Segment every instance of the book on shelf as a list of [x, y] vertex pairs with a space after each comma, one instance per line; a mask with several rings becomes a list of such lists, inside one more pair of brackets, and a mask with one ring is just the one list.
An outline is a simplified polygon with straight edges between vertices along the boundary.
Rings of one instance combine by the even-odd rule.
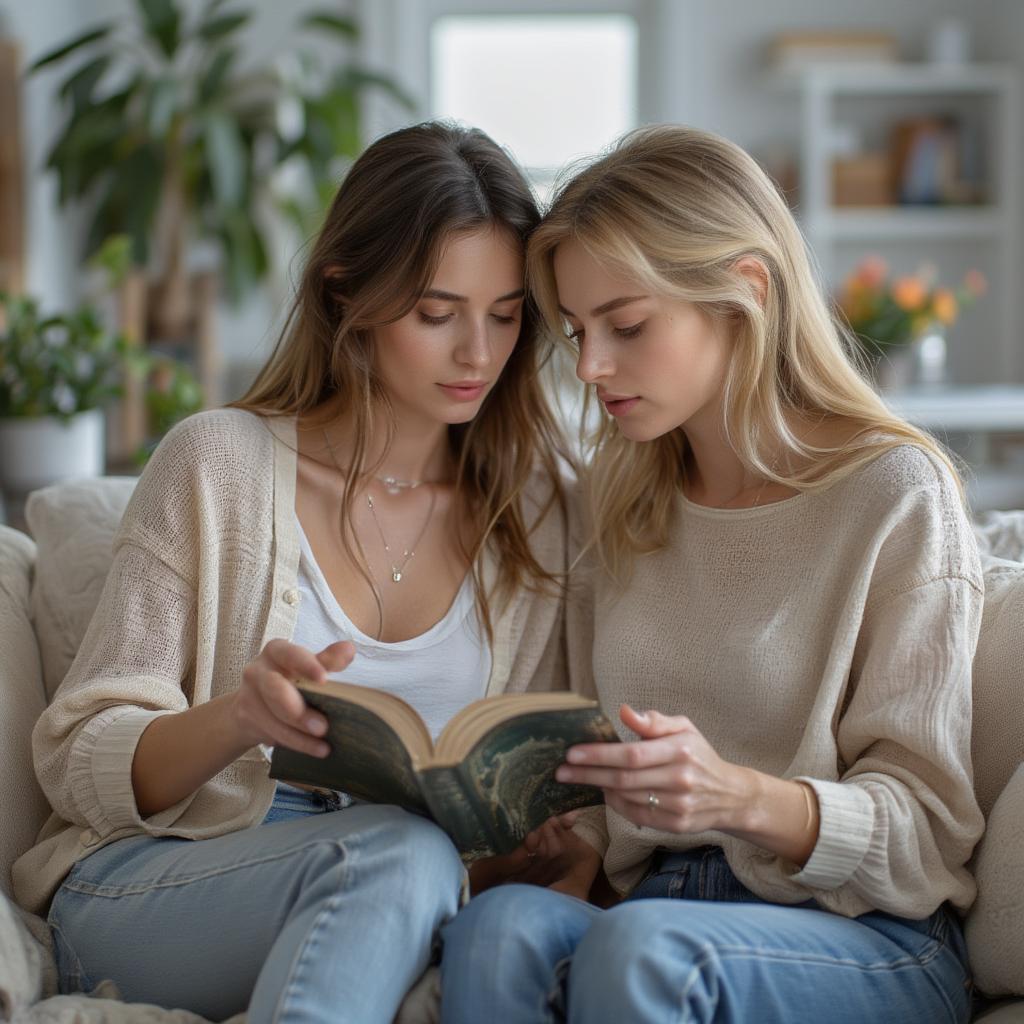
[[349, 683], [301, 681], [297, 684], [307, 704], [327, 717], [329, 754], [323, 759], [278, 746], [273, 751], [270, 776], [283, 781], [340, 791], [367, 802], [394, 804], [435, 821], [468, 859], [513, 851], [528, 833], [552, 816], [604, 801], [602, 791], [596, 787], [558, 783], [553, 776], [572, 744], [620, 741], [613, 727], [597, 703], [568, 692], [510, 694], [476, 700], [453, 716], [434, 742], [421, 717], [408, 703], [386, 692]]
[[796, 73], [823, 66], [845, 66], [853, 64], [895, 64], [899, 57], [897, 40], [890, 34], [871, 32], [811, 32], [784, 32], [773, 39], [769, 48], [769, 64], [775, 71], [786, 74]]

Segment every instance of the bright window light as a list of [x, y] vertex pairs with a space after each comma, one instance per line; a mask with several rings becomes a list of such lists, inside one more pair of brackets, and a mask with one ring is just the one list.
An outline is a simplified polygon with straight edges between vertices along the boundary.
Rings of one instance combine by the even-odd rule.
[[626, 15], [557, 15], [515, 16], [477, 15], [441, 17], [433, 25], [431, 47], [433, 116], [454, 118], [482, 129], [515, 154], [544, 193], [556, 170], [575, 158], [594, 155], [636, 123], [636, 73], [637, 25]]

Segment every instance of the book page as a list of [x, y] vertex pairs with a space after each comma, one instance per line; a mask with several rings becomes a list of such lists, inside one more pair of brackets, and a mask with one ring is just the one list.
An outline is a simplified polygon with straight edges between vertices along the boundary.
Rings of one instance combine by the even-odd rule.
[[566, 691], [554, 692], [505, 694], [476, 701], [459, 711], [448, 723], [438, 737], [432, 762], [435, 766], [459, 763], [482, 737], [498, 724], [524, 714], [540, 711], [568, 710], [599, 707], [597, 702]]

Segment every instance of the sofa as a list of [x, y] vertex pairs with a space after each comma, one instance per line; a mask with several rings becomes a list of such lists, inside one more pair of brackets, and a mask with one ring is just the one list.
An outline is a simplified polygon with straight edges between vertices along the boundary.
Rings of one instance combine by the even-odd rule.
[[[47, 924], [17, 907], [11, 898], [10, 867], [19, 855], [32, 845], [50, 810], [31, 769], [32, 726], [69, 668], [97, 601], [109, 566], [112, 537], [135, 482], [133, 478], [104, 478], [57, 485], [31, 494], [25, 512], [30, 535], [0, 525], [0, 787], [3, 827], [0, 831], [0, 1020], [40, 1024], [85, 1024], [128, 1021], [161, 1024], [197, 1024], [201, 1019], [189, 1012], [121, 1002], [112, 983], [103, 983], [92, 995], [59, 995]], [[986, 604], [975, 668], [974, 752], [977, 794], [989, 826], [975, 853], [973, 864], [980, 894], [966, 921], [966, 935], [977, 986], [982, 994], [975, 1019], [991, 1024], [1024, 1024], [1024, 513], [1006, 513], [982, 521], [976, 526], [985, 566]]]

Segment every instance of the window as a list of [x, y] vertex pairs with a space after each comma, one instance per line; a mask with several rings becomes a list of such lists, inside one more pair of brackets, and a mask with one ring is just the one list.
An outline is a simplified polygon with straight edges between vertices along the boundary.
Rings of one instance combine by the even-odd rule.
[[431, 39], [431, 103], [433, 116], [454, 118], [482, 129], [511, 151], [526, 169], [543, 200], [548, 196], [557, 171], [572, 160], [594, 155], [636, 123], [637, 29], [635, 19], [622, 14], [541, 15], [529, 16], [474, 15], [440, 17], [433, 23]]

